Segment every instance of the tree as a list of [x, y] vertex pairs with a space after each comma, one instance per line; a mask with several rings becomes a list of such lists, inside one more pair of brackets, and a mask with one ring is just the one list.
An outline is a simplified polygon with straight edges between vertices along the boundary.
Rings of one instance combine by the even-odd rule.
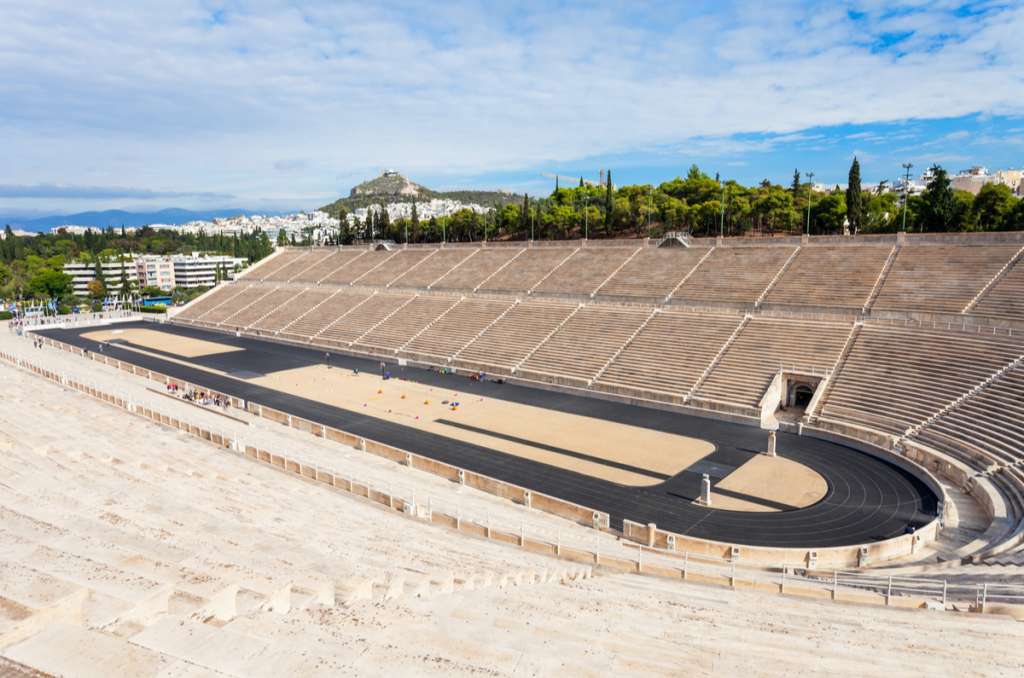
[[613, 189], [611, 175], [611, 170], [609, 170], [607, 176], [607, 181], [605, 189], [604, 214], [604, 223], [605, 235], [609, 237], [612, 235], [613, 228], [614, 208]]
[[45, 299], [60, 298], [72, 293], [72, 278], [61, 271], [47, 268], [40, 270], [31, 277], [28, 282], [28, 290], [33, 296]]
[[798, 169], [794, 169], [793, 177], [790, 189], [794, 198], [798, 197], [800, 193], [801, 184], [800, 177], [800, 172]]
[[520, 211], [520, 219], [519, 230], [525, 239], [529, 233], [530, 209], [530, 201], [528, 195], [524, 195], [522, 207]]
[[287, 232], [283, 228], [278, 231], [276, 241], [277, 247], [283, 247], [289, 244]]
[[13, 261], [17, 258], [17, 238], [9, 225], [5, 225], [3, 241], [0, 244], [0, 260], [9, 263]]
[[380, 205], [380, 210], [377, 215], [378, 225], [377, 223], [381, 238], [386, 238], [390, 227], [390, 217], [386, 205], [382, 202]]
[[847, 208], [844, 197], [841, 191], [835, 189], [812, 206], [812, 232], [831, 234], [841, 233], [847, 212]]
[[106, 288], [102, 280], [94, 278], [88, 282], [87, 289], [89, 296], [95, 299], [101, 299], [107, 295]]
[[101, 257], [97, 256], [95, 260], [94, 267], [94, 279], [98, 281], [102, 285], [105, 290], [106, 287], [106, 283], [103, 270], [102, 261]]
[[954, 196], [951, 182], [945, 169], [938, 165], [932, 165], [931, 170], [932, 175], [925, 190], [921, 195], [922, 201], [921, 226], [922, 230], [934, 232], [942, 232], [953, 230], [957, 222], [958, 206]]
[[862, 224], [862, 215], [863, 211], [859, 161], [855, 156], [850, 167], [846, 192], [846, 218], [851, 232], [855, 235], [859, 232]]
[[1024, 230], [1024, 199], [1018, 199], [1010, 212], [1005, 215], [1002, 226], [1003, 230]]
[[122, 258], [120, 261], [121, 269], [121, 273], [119, 287], [119, 293], [122, 295], [127, 295], [131, 290], [131, 283], [128, 277], [127, 268], [127, 264]]
[[1003, 184], [991, 183], [983, 185], [973, 202], [972, 207], [972, 217], [979, 230], [993, 230], [1002, 229], [1007, 216], [1013, 209], [1017, 201], [1009, 187]]

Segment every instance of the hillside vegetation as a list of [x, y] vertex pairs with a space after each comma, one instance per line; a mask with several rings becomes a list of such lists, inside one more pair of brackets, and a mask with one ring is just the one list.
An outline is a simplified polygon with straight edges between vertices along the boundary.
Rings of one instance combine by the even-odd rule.
[[1006, 185], [986, 184], [977, 196], [953, 189], [946, 171], [938, 166], [931, 168], [931, 179], [924, 194], [911, 196], [904, 210], [902, 193], [860, 190], [860, 165], [855, 159], [850, 171], [849, 188], [822, 191], [801, 180], [797, 171], [788, 187], [765, 180], [752, 187], [710, 176], [693, 165], [685, 176], [658, 184], [614, 186], [609, 172], [607, 184], [558, 187], [547, 196], [537, 198], [489, 191], [433, 192], [398, 175], [381, 177], [355, 187], [349, 197], [322, 208], [335, 216], [352, 213], [355, 208], [447, 197], [490, 207], [484, 214], [465, 209], [443, 217], [421, 219], [416, 216], [391, 220], [379, 209], [340, 225], [339, 239], [345, 243], [361, 238], [382, 238], [413, 242], [546, 239], [658, 237], [669, 231], [687, 230], [696, 235], [767, 235], [797, 233], [824, 234], [896, 232], [905, 226], [909, 232], [1024, 230], [1024, 202], [1014, 197]]
[[318, 209], [336, 217], [342, 212], [351, 213], [357, 209], [400, 202], [422, 202], [438, 199], [447, 199], [466, 204], [475, 204], [484, 207], [499, 207], [520, 201], [522, 196], [507, 192], [480, 190], [435, 191], [413, 182], [396, 172], [386, 171], [376, 178], [366, 181], [351, 189], [349, 196], [335, 201]]

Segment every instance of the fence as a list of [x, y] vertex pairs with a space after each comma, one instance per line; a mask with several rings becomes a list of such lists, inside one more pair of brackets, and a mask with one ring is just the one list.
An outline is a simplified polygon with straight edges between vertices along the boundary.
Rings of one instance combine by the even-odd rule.
[[[234, 454], [312, 483], [370, 501], [418, 521], [565, 560], [592, 564], [612, 571], [627, 572], [700, 583], [827, 600], [904, 607], [1024, 614], [1024, 586], [987, 583], [962, 584], [945, 579], [892, 575], [836, 569], [830, 571], [786, 566], [748, 566], [741, 563], [734, 546], [728, 558], [676, 549], [675, 535], [661, 533], [663, 548], [620, 541], [616, 554], [602, 547], [603, 532], [597, 531], [590, 542], [554, 527], [530, 524], [523, 520], [516, 526], [493, 518], [489, 513], [466, 511], [461, 505], [389, 483], [385, 488], [341, 471], [245, 443], [239, 435], [212, 430], [165, 412], [144, 397], [109, 392], [92, 381], [49, 369], [10, 353], [0, 352], [0, 359], [22, 369], [159, 424], [180, 430]], [[331, 439], [349, 434], [322, 427], [320, 434]], [[645, 530], [649, 528], [627, 521], [623, 530]], [[314, 423], [302, 420], [298, 427], [310, 427], [310, 432], [316, 434]], [[46, 343], [68, 350], [72, 347], [45, 338]], [[635, 549], [635, 558], [623, 555], [622, 547]], [[523, 503], [530, 507], [530, 492], [524, 489]], [[458, 470], [453, 481], [464, 481], [463, 471]], [[370, 444], [362, 448], [364, 452], [375, 453]], [[394, 461], [409, 463], [409, 456]]]
[[140, 318], [140, 313], [130, 310], [108, 311], [48, 316], [27, 316], [17, 321], [12, 321], [9, 326], [12, 331], [22, 328], [26, 329], [37, 328], [64, 328], [105, 324], [112, 321], [126, 321]]

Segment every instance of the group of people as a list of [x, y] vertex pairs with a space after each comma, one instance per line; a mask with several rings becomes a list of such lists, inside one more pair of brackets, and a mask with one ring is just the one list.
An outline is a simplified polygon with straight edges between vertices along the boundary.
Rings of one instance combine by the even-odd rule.
[[204, 406], [212, 406], [225, 409], [229, 408], [230, 402], [226, 396], [223, 397], [219, 394], [206, 392], [201, 390], [197, 391], [191, 388], [181, 393], [178, 384], [171, 382], [167, 382], [166, 389], [169, 394], [180, 397], [184, 400]]

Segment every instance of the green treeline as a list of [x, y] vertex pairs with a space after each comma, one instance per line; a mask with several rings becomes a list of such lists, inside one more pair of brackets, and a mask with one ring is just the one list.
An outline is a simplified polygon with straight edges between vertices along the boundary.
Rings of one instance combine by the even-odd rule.
[[[174, 230], [143, 228], [132, 232], [121, 229], [90, 230], [81, 235], [63, 232], [26, 237], [16, 237], [8, 225], [0, 244], [0, 300], [23, 299], [59, 299], [65, 306], [76, 302], [72, 294], [71, 278], [63, 272], [63, 264], [75, 260], [89, 262], [109, 261], [128, 254], [154, 254], [158, 255], [187, 254], [196, 250], [247, 258], [250, 264], [272, 253], [273, 246], [266, 234], [259, 232], [239, 236], [209, 235], [202, 233], [184, 233]], [[177, 298], [187, 300], [203, 290], [174, 290]], [[102, 285], [96, 285], [91, 294], [93, 298], [101, 298], [107, 294]], [[160, 290], [148, 290], [156, 294]]]
[[[547, 198], [524, 197], [481, 214], [467, 209], [442, 218], [420, 219], [414, 214], [408, 219], [389, 220], [380, 208], [366, 216], [368, 223], [339, 221], [338, 241], [351, 243], [361, 232], [400, 242], [474, 241], [486, 239], [547, 239], [657, 237], [669, 231], [688, 230], [699, 236], [723, 234], [727, 236], [789, 234], [841, 234], [848, 223], [850, 233], [883, 233], [901, 230], [905, 217], [906, 230], [913, 232], [996, 230], [1024, 230], [1024, 204], [1004, 185], [986, 184], [977, 196], [953, 189], [947, 171], [937, 166], [931, 168], [932, 178], [923, 194], [910, 196], [904, 211], [903, 194], [889, 191], [865, 191], [860, 189], [860, 163], [854, 159], [847, 190], [816, 191], [795, 170], [792, 184], [784, 186], [765, 181], [749, 188], [734, 181], [721, 181], [692, 166], [687, 174], [656, 186], [648, 184], [612, 187], [610, 173], [608, 184], [557, 187]], [[327, 208], [337, 218], [345, 209], [336, 203]]]

